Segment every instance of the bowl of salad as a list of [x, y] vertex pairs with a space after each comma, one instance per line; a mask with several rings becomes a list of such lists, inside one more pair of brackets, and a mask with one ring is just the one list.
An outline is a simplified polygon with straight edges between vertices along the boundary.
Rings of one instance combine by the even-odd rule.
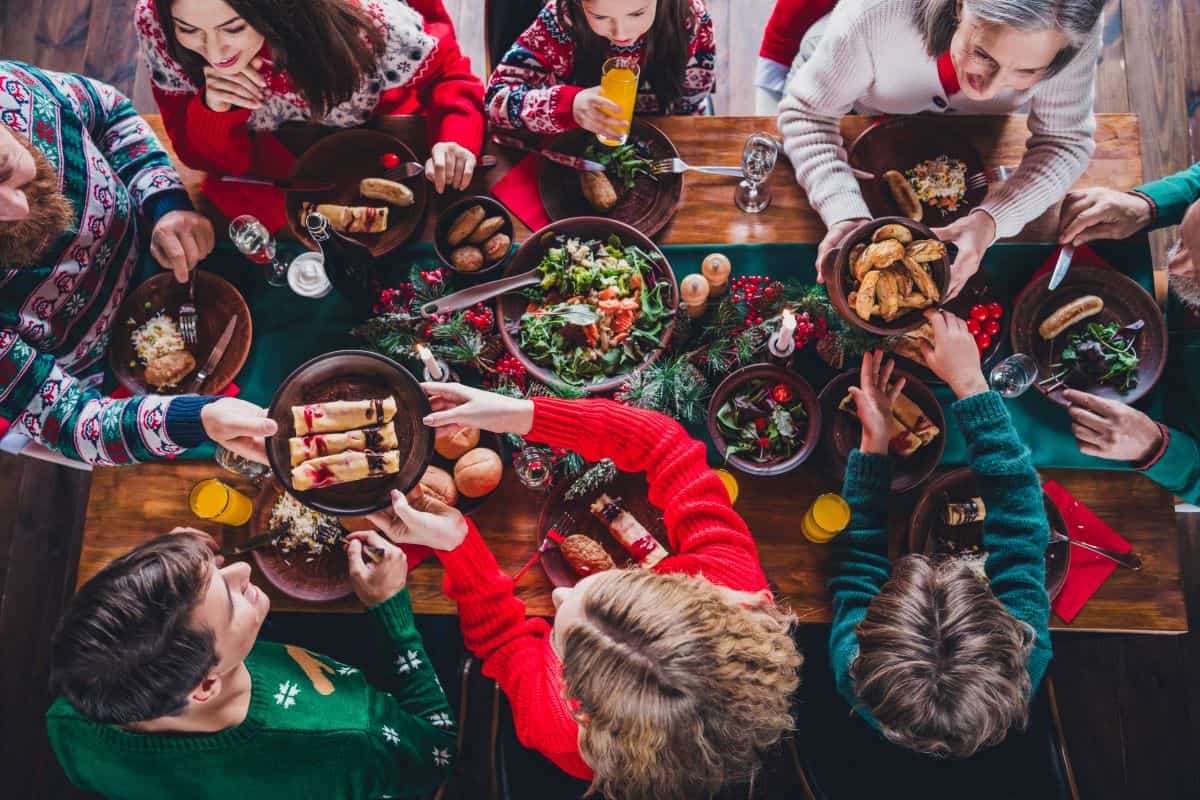
[[549, 385], [581, 389], [592, 395], [615, 391], [631, 374], [658, 360], [672, 335], [678, 306], [678, 285], [666, 257], [648, 237], [627, 224], [600, 217], [576, 217], [552, 223], [531, 236], [521, 246], [504, 271], [507, 277], [539, 270], [542, 280], [520, 293], [511, 292], [499, 298], [497, 308], [499, 330], [506, 348], [522, 363], [533, 378]]
[[796, 373], [773, 364], [755, 364], [740, 369], [729, 375], [715, 390], [709, 404], [707, 424], [709, 434], [725, 462], [748, 474], [771, 477], [787, 473], [803, 463], [813, 452], [820, 438], [821, 408], [818, 395], [807, 381]]

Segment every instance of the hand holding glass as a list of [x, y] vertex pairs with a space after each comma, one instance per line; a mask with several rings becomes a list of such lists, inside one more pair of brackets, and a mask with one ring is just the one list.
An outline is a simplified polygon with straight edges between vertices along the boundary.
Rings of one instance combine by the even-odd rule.
[[617, 141], [598, 136], [600, 142], [609, 146], [618, 146], [626, 142], [636, 103], [640, 71], [637, 62], [633, 59], [614, 57], [605, 61], [602, 67], [601, 95], [621, 107], [621, 114], [616, 118], [622, 121], [625, 132]]

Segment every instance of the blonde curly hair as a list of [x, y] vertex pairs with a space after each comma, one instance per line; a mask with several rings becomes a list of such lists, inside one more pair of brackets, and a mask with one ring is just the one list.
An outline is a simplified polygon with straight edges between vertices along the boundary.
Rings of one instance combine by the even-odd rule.
[[566, 695], [578, 703], [581, 753], [595, 773], [589, 793], [625, 800], [706, 798], [726, 784], [749, 780], [759, 769], [762, 754], [792, 728], [791, 696], [798, 685], [802, 658], [790, 634], [796, 618], [763, 595], [747, 595], [718, 587], [701, 577], [632, 569], [610, 571], [593, 576], [582, 587], [580, 621], [563, 631], [560, 640]]

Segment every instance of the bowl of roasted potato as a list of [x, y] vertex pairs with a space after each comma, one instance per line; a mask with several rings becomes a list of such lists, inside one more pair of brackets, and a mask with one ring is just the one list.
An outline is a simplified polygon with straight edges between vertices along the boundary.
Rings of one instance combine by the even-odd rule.
[[513, 251], [514, 226], [510, 212], [502, 203], [490, 197], [480, 195], [465, 197], [450, 205], [439, 215], [434, 234], [435, 251], [441, 263], [472, 283], [494, 277], [508, 260]]
[[883, 217], [863, 224], [850, 233], [838, 248], [829, 254], [821, 266], [830, 299], [842, 317], [852, 324], [878, 335], [888, 336], [911, 330], [921, 325], [925, 309], [938, 306], [944, 297], [950, 278], [950, 257], [946, 246], [926, 225], [901, 217]]

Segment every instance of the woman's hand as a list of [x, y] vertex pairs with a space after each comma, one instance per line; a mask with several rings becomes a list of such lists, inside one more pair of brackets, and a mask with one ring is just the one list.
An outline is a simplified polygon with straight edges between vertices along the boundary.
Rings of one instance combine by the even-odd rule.
[[839, 221], [828, 227], [827, 232], [818, 247], [816, 262], [817, 282], [824, 283], [823, 266], [828, 255], [839, 246], [846, 236], [862, 224], [871, 220], [864, 218], [853, 218]]
[[1070, 389], [1064, 392], [1064, 397], [1070, 404], [1068, 411], [1072, 421], [1072, 431], [1081, 454], [1107, 459], [1140, 463], [1150, 458], [1162, 444], [1162, 431], [1156, 423], [1144, 413], [1123, 403]]
[[212, 224], [206, 217], [193, 211], [185, 210], [175, 210], [164, 214], [157, 222], [151, 232], [150, 245], [151, 254], [161, 266], [172, 271], [179, 283], [185, 283], [193, 269], [212, 252], [215, 244], [215, 236]]
[[465, 190], [472, 180], [477, 157], [468, 149], [454, 142], [438, 142], [431, 148], [431, 156], [427, 161], [425, 167], [426, 178], [432, 183], [439, 194], [443, 193], [447, 186], [459, 190]]
[[622, 110], [619, 105], [601, 95], [601, 90], [598, 86], [582, 90], [574, 97], [572, 109], [573, 118], [579, 126], [603, 138], [614, 140], [619, 139], [627, 133], [628, 127], [620, 117]]
[[225, 112], [231, 110], [234, 106], [253, 110], [260, 108], [265, 98], [266, 81], [259, 72], [262, 65], [262, 58], [254, 58], [246, 69], [231, 75], [220, 72], [211, 67], [205, 67], [203, 71], [205, 78], [205, 105], [214, 112]]
[[924, 313], [933, 328], [933, 345], [923, 339], [920, 344], [922, 355], [928, 367], [940, 378], [948, 384], [959, 400], [990, 389], [982, 372], [979, 348], [965, 321], [953, 313], [930, 309]]
[[224, 397], [201, 408], [201, 423], [206, 433], [214, 442], [243, 457], [262, 464], [268, 464], [263, 437], [273, 435], [277, 432], [277, 424], [267, 417], [267, 410], [238, 398]]
[[880, 455], [888, 455], [893, 404], [905, 385], [905, 378], [900, 378], [889, 388], [889, 380], [894, 368], [894, 361], [887, 359], [881, 350], [865, 353], [860, 371], [860, 384], [849, 389], [862, 429], [860, 450], [865, 453]]
[[393, 542], [423, 545], [439, 550], [448, 551], [455, 549], [461, 544], [468, 531], [466, 520], [460, 511], [427, 494], [418, 485], [407, 498], [397, 490], [391, 491], [392, 508], [368, 515], [367, 519]]
[[[362, 604], [369, 608], [384, 602], [405, 588], [408, 570], [407, 557], [403, 550], [373, 531], [358, 531], [347, 535], [345, 544], [348, 560], [348, 569], [352, 588]], [[370, 545], [383, 551], [382, 559], [376, 564], [363, 559], [363, 545]]]
[[984, 253], [996, 238], [996, 224], [991, 215], [985, 211], [976, 209], [964, 217], [944, 227], [931, 229], [934, 235], [946, 242], [953, 242], [959, 250], [952, 265], [950, 280], [943, 302], [956, 296], [962, 289], [969, 278], [979, 270]]
[[1152, 210], [1149, 202], [1140, 195], [1103, 188], [1090, 188], [1083, 190], [1070, 192], [1066, 195], [1060, 214], [1060, 243], [1078, 246], [1096, 239], [1121, 239], [1126, 238], [1148, 226], [1152, 220]]
[[524, 436], [532, 428], [534, 407], [531, 400], [515, 398], [455, 383], [426, 382], [421, 385], [429, 397], [434, 412], [423, 419], [424, 424], [436, 428], [444, 435], [451, 435], [462, 428], [477, 428], [498, 433], [513, 433]]

